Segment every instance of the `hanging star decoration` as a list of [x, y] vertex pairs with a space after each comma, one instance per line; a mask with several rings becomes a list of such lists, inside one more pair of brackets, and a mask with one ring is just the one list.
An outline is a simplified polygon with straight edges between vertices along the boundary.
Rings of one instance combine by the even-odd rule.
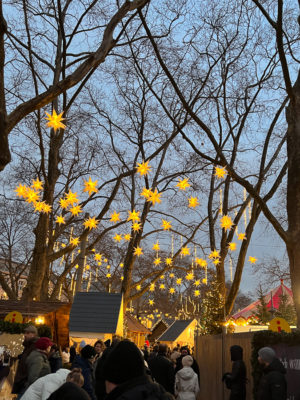
[[43, 205], [42, 212], [46, 213], [46, 214], [51, 212], [52, 208], [49, 204], [43, 202]]
[[153, 292], [155, 289], [155, 284], [153, 283], [151, 283], [149, 289], [150, 292]]
[[141, 228], [141, 224], [137, 222], [134, 222], [132, 225], [132, 230], [135, 232], [139, 231]]
[[44, 202], [36, 201], [34, 204], [34, 211], [41, 212], [43, 212], [45, 202], [44, 204]]
[[140, 192], [140, 196], [145, 198], [148, 199], [151, 194], [151, 189], [147, 189], [146, 187], [143, 187], [143, 189], [141, 193]]
[[189, 255], [190, 255], [190, 249], [186, 246], [185, 246], [181, 248], [181, 250], [180, 254], [184, 256]]
[[255, 257], [249, 256], [249, 257], [248, 261], [252, 264], [255, 264], [257, 260]]
[[138, 246], [135, 248], [134, 247], [134, 252], [133, 254], [139, 257], [139, 256], [143, 254], [142, 248]]
[[187, 188], [191, 186], [188, 181], [190, 179], [188, 178], [182, 178], [184, 179], [179, 179], [179, 181], [176, 185], [179, 189], [180, 190], [181, 190], [185, 191], [186, 189]]
[[65, 194], [65, 198], [68, 203], [68, 204], [73, 206], [75, 204], [79, 203], [79, 201], [77, 197], [77, 193], [76, 192], [72, 192], [70, 189], [69, 192]]
[[175, 292], [175, 288], [171, 287], [169, 290], [170, 295], [171, 294], [174, 294]]
[[121, 263], [119, 264], [120, 268], [123, 268], [125, 266], [123, 265], [125, 264]]
[[218, 258], [217, 258], [213, 260], [213, 264], [218, 265], [220, 263], [220, 259]]
[[219, 179], [225, 179], [225, 178], [227, 174], [226, 168], [224, 167], [215, 167], [215, 176]]
[[192, 197], [192, 196], [188, 199], [189, 203], [188, 207], [193, 208], [197, 207], [199, 204], [198, 198], [196, 197]]
[[33, 190], [29, 188], [28, 188], [26, 192], [24, 198], [25, 196], [25, 201], [29, 203], [34, 203], [40, 200], [40, 197], [38, 193]]
[[178, 278], [176, 281], [177, 286], [178, 285], [181, 285], [182, 283], [182, 278]]
[[172, 265], [172, 261], [173, 263], [172, 258], [168, 257], [165, 259], [166, 266], [167, 264], [168, 266]]
[[149, 301], [148, 302], [150, 306], [154, 305], [154, 300], [153, 299], [149, 299]]
[[97, 227], [97, 226], [99, 222], [99, 220], [98, 220], [94, 217], [90, 217], [84, 221], [83, 224], [86, 229], [90, 229], [90, 230]]
[[106, 275], [107, 278], [111, 278], [111, 273], [108, 272]]
[[62, 216], [58, 216], [57, 215], [56, 220], [55, 222], [59, 224], [59, 225], [64, 224], [66, 223], [64, 217]]
[[68, 201], [64, 198], [61, 198], [59, 201], [60, 207], [63, 209], [67, 209], [69, 205]]
[[209, 259], [220, 258], [219, 251], [217, 251], [216, 249], [212, 251], [209, 255]]
[[94, 256], [94, 259], [97, 261], [101, 261], [102, 259], [102, 254], [98, 253], [97, 252]]
[[61, 122], [66, 118], [62, 118], [63, 112], [61, 112], [58, 116], [55, 110], [54, 108], [51, 116], [47, 111], [46, 113], [48, 117], [46, 117], [44, 118], [48, 120], [47, 127], [52, 128], [53, 128], [56, 133], [57, 128], [58, 129], [64, 129], [67, 127]]
[[139, 292], [141, 289], [141, 285], [139, 283], [136, 287], [136, 288]]
[[200, 286], [201, 283], [199, 279], [197, 280], [195, 280], [193, 284], [195, 284], [193, 285], [197, 287]]
[[159, 286], [160, 291], [161, 290], [164, 290], [165, 288], [165, 284], [161, 283]]
[[156, 257], [153, 263], [155, 264], [153, 265], [157, 265], [161, 264], [161, 258], [157, 257], [157, 259]]
[[154, 242], [152, 249], [156, 251], [159, 251], [160, 249], [159, 243], [158, 240], [155, 244]]
[[200, 290], [195, 290], [194, 292], [194, 296], [197, 297], [201, 296], [200, 295]]
[[131, 221], [136, 222], [140, 221], [139, 212], [140, 214], [139, 210], [137, 213], [134, 209], [131, 213], [131, 211], [128, 211], [129, 215], [127, 219], [127, 221]]
[[238, 236], [238, 240], [246, 240], [246, 236], [245, 233], [239, 233]]
[[192, 273], [188, 273], [185, 278], [187, 279], [185, 280], [193, 280], [194, 278], [194, 274]]
[[207, 278], [203, 278], [202, 281], [204, 284], [207, 284]]
[[227, 215], [223, 215], [225, 216], [222, 216], [220, 223], [221, 224], [221, 228], [225, 229], [225, 231], [230, 230], [233, 224], [232, 220], [230, 219], [232, 218]]
[[130, 241], [131, 237], [131, 235], [129, 234], [124, 234], [123, 238], [124, 238], [125, 241]]
[[43, 190], [43, 182], [39, 180], [39, 178], [37, 178], [37, 179], [32, 181], [32, 188], [37, 191], [39, 191]]
[[14, 190], [17, 194], [17, 197], [24, 197], [25, 199], [26, 193], [28, 189], [26, 185], [19, 184], [17, 188]]
[[228, 246], [231, 251], [235, 251], [236, 249], [237, 244], [234, 242], [230, 242]]
[[98, 191], [97, 186], [98, 180], [94, 181], [91, 180], [91, 178], [90, 176], [87, 182], [85, 179], [84, 183], [84, 187], [83, 192], [88, 192], [88, 193], [90, 197], [92, 193], [97, 193]]
[[160, 279], [164, 279], [164, 275], [162, 275], [161, 274]]
[[70, 244], [75, 247], [78, 246], [79, 242], [79, 238], [77, 237], [73, 238], [70, 239]]
[[170, 230], [172, 227], [171, 222], [167, 221], [163, 219], [162, 220], [162, 224], [163, 230]]
[[174, 273], [170, 273], [169, 276], [170, 278], [174, 278], [175, 276], [175, 274]]
[[161, 198], [160, 200], [161, 193], [158, 193], [158, 191], [156, 187], [154, 191], [150, 191], [150, 194], [147, 199], [148, 202], [152, 202], [152, 205], [155, 205], [157, 203], [161, 203]]
[[205, 267], [207, 266], [207, 261], [201, 258], [196, 258], [196, 260], [195, 260], [197, 265], [199, 265], [199, 266], [204, 268]]
[[149, 161], [145, 162], [144, 161], [141, 163], [136, 163], [139, 165], [135, 168], [137, 169], [137, 174], [138, 172], [141, 176], [148, 175], [148, 174], [151, 170], [151, 166], [149, 165]]
[[78, 214], [82, 213], [82, 209], [80, 205], [76, 205], [72, 207], [71, 207], [69, 211], [70, 211], [73, 216], [78, 216]]
[[119, 234], [114, 234], [116, 235], [112, 238], [117, 242], [121, 242], [122, 240], [122, 236]]

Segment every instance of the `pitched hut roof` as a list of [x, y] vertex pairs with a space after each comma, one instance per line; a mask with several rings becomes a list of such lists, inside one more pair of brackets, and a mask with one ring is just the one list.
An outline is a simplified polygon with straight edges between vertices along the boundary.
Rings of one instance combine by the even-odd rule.
[[135, 332], [147, 334], [151, 333], [152, 332], [143, 325], [135, 318], [127, 312], [126, 315], [126, 319], [128, 330]]
[[173, 322], [173, 323], [158, 339], [158, 341], [170, 341], [172, 342], [176, 340], [182, 333], [192, 322], [194, 320], [177, 320]]

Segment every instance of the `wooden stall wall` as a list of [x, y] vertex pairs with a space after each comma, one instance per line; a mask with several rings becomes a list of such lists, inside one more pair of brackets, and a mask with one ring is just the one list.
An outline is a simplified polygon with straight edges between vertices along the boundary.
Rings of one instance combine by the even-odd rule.
[[69, 323], [70, 305], [65, 305], [61, 307], [56, 311], [52, 312], [45, 315], [45, 324], [51, 327], [54, 342], [63, 348], [65, 346], [69, 346]]
[[222, 381], [223, 373], [231, 371], [230, 347], [233, 345], [240, 345], [243, 349], [243, 357], [246, 365], [248, 382], [247, 385], [247, 400], [251, 400], [253, 398], [252, 394], [253, 386], [251, 371], [251, 344], [253, 333], [249, 332], [243, 333], [226, 335], [198, 336], [195, 340], [195, 357], [199, 365], [200, 373], [200, 392], [198, 400], [228, 400], [230, 395], [230, 390], [226, 389], [225, 385]]

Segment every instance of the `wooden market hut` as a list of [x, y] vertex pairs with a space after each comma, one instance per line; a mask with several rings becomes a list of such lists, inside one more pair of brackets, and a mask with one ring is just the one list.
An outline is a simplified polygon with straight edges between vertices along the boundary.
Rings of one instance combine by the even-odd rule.
[[97, 292], [78, 292], [75, 296], [70, 312], [69, 327], [70, 345], [75, 342], [79, 343], [84, 340], [86, 344], [93, 344], [98, 339], [106, 340], [111, 339], [115, 335], [123, 336], [123, 301], [122, 294], [117, 293]]
[[69, 315], [71, 304], [57, 301], [33, 301], [27, 302], [19, 300], [0, 300], [0, 319], [4, 319], [6, 315], [13, 311], [17, 311], [23, 315], [23, 323], [31, 321], [37, 324], [45, 324], [51, 328], [52, 336], [54, 342], [63, 347], [69, 345], [69, 328], [68, 330]]
[[146, 338], [147, 335], [151, 333], [152, 332], [143, 325], [135, 318], [128, 312], [126, 312], [125, 319], [127, 327], [127, 338], [134, 342], [138, 347], [140, 347], [144, 346]]
[[157, 339], [160, 343], [164, 343], [168, 345], [172, 349], [178, 344], [181, 346], [188, 345], [193, 348], [194, 344], [194, 337], [196, 328], [198, 324], [196, 319], [191, 320], [175, 320], [163, 334]]
[[173, 319], [159, 319], [152, 328], [151, 330], [151, 334], [147, 336], [151, 344], [155, 343], [160, 336], [164, 333], [175, 320]]

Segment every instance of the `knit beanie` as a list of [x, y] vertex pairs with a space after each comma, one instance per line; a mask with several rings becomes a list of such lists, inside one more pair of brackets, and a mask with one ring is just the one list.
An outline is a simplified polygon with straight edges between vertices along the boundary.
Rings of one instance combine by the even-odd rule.
[[242, 360], [243, 358], [243, 348], [241, 346], [237, 345], [234, 345], [230, 347], [231, 359], [233, 361]]
[[185, 355], [182, 359], [182, 363], [183, 367], [186, 366], [192, 367], [190, 366], [192, 365], [194, 360], [193, 360], [192, 356], [188, 355], [186, 357]]
[[82, 348], [80, 353], [82, 357], [82, 358], [89, 359], [95, 356], [96, 354], [95, 348], [90, 345], [87, 345]]
[[268, 347], [262, 347], [258, 352], [259, 357], [264, 361], [268, 363], [270, 363], [276, 358], [276, 354], [274, 350], [272, 348]]
[[134, 343], [127, 340], [124, 340], [117, 344], [111, 351], [108, 356], [103, 365], [103, 373], [104, 379], [112, 383], [121, 384], [125, 382], [144, 375], [145, 374], [144, 361], [140, 351]]
[[45, 350], [53, 345], [52, 341], [47, 337], [41, 337], [35, 342], [35, 346], [36, 348], [41, 350]]

